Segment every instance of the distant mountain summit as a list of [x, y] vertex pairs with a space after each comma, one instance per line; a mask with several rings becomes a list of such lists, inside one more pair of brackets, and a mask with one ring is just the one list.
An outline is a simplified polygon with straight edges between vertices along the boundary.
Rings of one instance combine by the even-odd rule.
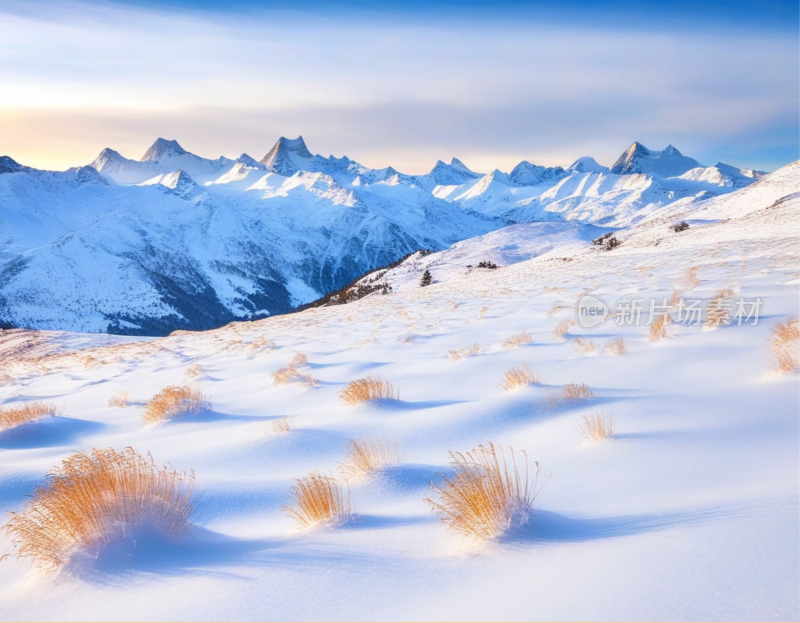
[[680, 201], [682, 206], [756, 183], [763, 173], [722, 164], [704, 168], [671, 146], [658, 153], [634, 142], [609, 171], [587, 155], [565, 169], [522, 161], [508, 173], [495, 169], [485, 174], [473, 171], [457, 158], [437, 162], [427, 174], [409, 175], [390, 166], [374, 170], [347, 157], [313, 155], [301, 136], [292, 140], [282, 136], [259, 162], [248, 155], [208, 159], [186, 151], [177, 141], [158, 138], [140, 159], [131, 159], [105, 147], [90, 165], [59, 172], [37, 170], [0, 155], [0, 227], [5, 241], [0, 247], [0, 325], [150, 335], [165, 334], [176, 329], [208, 329], [239, 319], [250, 319], [285, 312], [335, 290], [364, 273], [421, 249], [440, 250], [454, 243], [516, 223], [573, 222], [619, 228], [636, 223]]
[[671, 177], [681, 175], [692, 169], [703, 166], [691, 157], [684, 156], [673, 146], [669, 145], [662, 151], [650, 150], [639, 142], [634, 142], [617, 160], [610, 169], [612, 173], [619, 175], [640, 173], [657, 175], [663, 177]]
[[276, 143], [271, 149], [259, 162], [264, 165], [267, 169], [284, 176], [290, 176], [300, 170], [305, 161], [311, 160], [314, 156], [308, 149], [302, 136], [295, 139], [288, 139], [284, 137], [280, 137]]
[[189, 153], [183, 149], [177, 141], [158, 138], [147, 150], [140, 160], [142, 162], [159, 162], [162, 158], [179, 156]]

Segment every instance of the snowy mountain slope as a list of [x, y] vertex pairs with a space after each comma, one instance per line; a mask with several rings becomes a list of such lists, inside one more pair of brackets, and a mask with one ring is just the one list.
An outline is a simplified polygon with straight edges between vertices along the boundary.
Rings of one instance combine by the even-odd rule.
[[[518, 225], [458, 245], [470, 261], [490, 254], [515, 260], [514, 243], [534, 257], [491, 270], [451, 271], [435, 284], [374, 295], [345, 306], [334, 306], [157, 339], [19, 331], [0, 333], [0, 400], [5, 407], [37, 400], [63, 405], [64, 414], [0, 435], [0, 511], [19, 511], [46, 474], [77, 449], [130, 447], [195, 474], [199, 525], [178, 543], [138, 539], [90, 552], [54, 576], [37, 575], [24, 560], [0, 562], [0, 613], [7, 620], [642, 620], [797, 620], [800, 615], [798, 388], [798, 374], [774, 374], [767, 345], [776, 322], [798, 315], [800, 177], [795, 163], [738, 192], [698, 202], [683, 201], [617, 232], [623, 245], [608, 252], [590, 246], [578, 232], [592, 228], [577, 222]], [[479, 547], [448, 532], [424, 500], [449, 467], [447, 455], [488, 441], [526, 453], [552, 475], [537, 497], [527, 523]], [[557, 324], [575, 318], [572, 307], [587, 291], [611, 303], [623, 295], [663, 299], [677, 293], [706, 301], [726, 286], [745, 298], [764, 300], [759, 324], [726, 325], [711, 331], [672, 320], [665, 339], [651, 343], [647, 327], [608, 323], [589, 331], [571, 328], [561, 343], [552, 336]], [[300, 531], [285, 511], [293, 484], [313, 470], [338, 476], [349, 438], [393, 439], [403, 447], [402, 460], [349, 485], [354, 514], [347, 522]], [[165, 424], [144, 426], [142, 401], [175, 383], [187, 383], [211, 397], [209, 410]], [[344, 407], [336, 395], [350, 380], [378, 374], [399, 388], [401, 401]], [[309, 358], [302, 370], [320, 381], [315, 388], [273, 384], [269, 379], [299, 352]], [[604, 442], [587, 442], [578, 430], [584, 419], [599, 413], [614, 418], [617, 432]], [[541, 375], [541, 383], [507, 393], [499, 385], [505, 371], [525, 363]], [[569, 383], [586, 383], [594, 396], [551, 406], [547, 398]], [[538, 256], [524, 228], [539, 226], [557, 247]], [[130, 392], [132, 405], [110, 409], [107, 400], [121, 390]], [[478, 343], [474, 355], [452, 362], [447, 353]], [[507, 349], [506, 340], [525, 332], [533, 342]], [[620, 338], [628, 353], [613, 357], [604, 348]], [[673, 217], [694, 223], [677, 234], [667, 228]], [[284, 416], [293, 423], [289, 432], [276, 433], [272, 424]], [[0, 554], [13, 551], [9, 535], [0, 532]], [[136, 192], [165, 192], [152, 186]]]
[[[222, 157], [212, 160], [190, 154], [174, 140], [157, 139], [140, 160], [131, 160], [105, 148], [91, 165], [62, 172], [37, 171], [5, 157], [0, 161], [0, 235], [5, 242], [0, 252], [0, 320], [4, 325], [161, 335], [177, 328], [205, 329], [234, 320], [284, 312], [338, 288], [362, 274], [419, 249], [440, 250], [457, 241], [481, 235], [515, 222], [570, 221], [618, 227], [642, 220], [676, 202], [682, 204], [737, 190], [757, 180], [761, 174], [724, 165], [694, 168], [672, 177], [641, 173], [616, 175], [603, 170], [594, 160], [582, 158], [569, 169], [543, 167], [523, 161], [508, 174], [497, 170], [484, 174], [474, 172], [456, 158], [436, 164], [428, 175], [406, 175], [390, 167], [372, 170], [346, 157], [312, 155], [302, 138], [280, 139], [259, 163], [245, 153], [238, 160]], [[659, 171], [689, 162], [675, 150], [654, 153], [639, 145], [628, 160], [633, 163], [658, 162]]]
[[619, 158], [610, 168], [610, 172], [620, 175], [636, 173], [653, 174], [663, 177], [672, 177], [680, 175], [691, 169], [697, 168], [701, 166], [696, 160], [682, 155], [675, 147], [669, 145], [662, 151], [656, 151], [650, 150], [638, 142], [634, 142]]

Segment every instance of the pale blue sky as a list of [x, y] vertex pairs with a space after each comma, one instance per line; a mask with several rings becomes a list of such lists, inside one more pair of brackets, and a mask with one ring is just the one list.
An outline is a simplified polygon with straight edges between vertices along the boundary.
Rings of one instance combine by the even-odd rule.
[[482, 4], [446, 2], [395, 3], [390, 14], [366, 10], [367, 3], [305, 3], [303, 12], [273, 9], [278, 3], [199, 3], [24, 3], [0, 1], [0, 152], [32, 166], [59, 168], [88, 163], [106, 145], [137, 159], [157, 136], [176, 139], [186, 148], [203, 156], [263, 156], [279, 136], [304, 136], [312, 152], [348, 156], [372, 167], [391, 165], [410, 173], [426, 172], [438, 158], [459, 157], [476, 170], [509, 169], [522, 159], [549, 165], [567, 165], [578, 156], [591, 155], [607, 165], [635, 139], [656, 150], [670, 143], [707, 165], [718, 161], [771, 170], [798, 158], [798, 28], [796, 3], [610, 3], [600, 13], [588, 2]]

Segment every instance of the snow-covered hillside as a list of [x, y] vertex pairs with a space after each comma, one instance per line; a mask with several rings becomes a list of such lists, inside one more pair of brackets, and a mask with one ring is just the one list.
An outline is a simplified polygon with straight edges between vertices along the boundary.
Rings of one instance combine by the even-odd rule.
[[[608, 251], [590, 239], [613, 229], [574, 221], [518, 224], [457, 242], [447, 249], [411, 259], [382, 275], [394, 290], [340, 305], [157, 338], [15, 330], [0, 332], [0, 407], [7, 408], [42, 401], [62, 408], [62, 414], [0, 433], [0, 511], [19, 511], [46, 474], [77, 449], [130, 447], [196, 475], [197, 512], [193, 528], [178, 542], [131, 537], [113, 546], [81, 549], [59, 573], [38, 576], [25, 561], [0, 561], [0, 619], [15, 620], [797, 620], [800, 615], [798, 374], [776, 374], [771, 329], [800, 312], [800, 163], [794, 163], [736, 192], [702, 201], [679, 201], [612, 232], [621, 244]], [[428, 486], [453, 473], [448, 455], [488, 441], [526, 453], [552, 475], [536, 498], [527, 521], [480, 545], [449, 533], [424, 499], [437, 496]], [[316, 470], [341, 478], [348, 439], [389, 439], [403, 448], [399, 460], [349, 484], [353, 513], [344, 520], [301, 531], [286, 511], [294, 482]], [[612, 319], [590, 331], [574, 325], [576, 302], [588, 294], [611, 303], [622, 297], [673, 300], [672, 316], [658, 331]], [[362, 195], [327, 174], [310, 172], [264, 184], [258, 192], [305, 211], [310, 197], [337, 196], [315, 205], [322, 213]], [[680, 300], [710, 301], [721, 296], [761, 301], [759, 321], [706, 327], [680, 322]], [[197, 414], [146, 427], [143, 404], [166, 385], [185, 384], [206, 394], [211, 403]], [[350, 380], [377, 374], [397, 387], [400, 399], [347, 408], [336, 396]], [[180, 214], [184, 200], [161, 182], [125, 189]], [[51, 184], [51, 197], [89, 191], [70, 174], [34, 174], [35, 185]], [[602, 442], [587, 441], [580, 431], [583, 416], [612, 417], [617, 430]], [[74, 205], [83, 228], [103, 232], [102, 218], [77, 201], [51, 206], [46, 222], [57, 228], [59, 209]], [[506, 370], [527, 363], [541, 378], [513, 392], [499, 387]], [[30, 248], [48, 243], [31, 210], [15, 226], [30, 233]], [[364, 184], [381, 200], [397, 185], [408, 193], [424, 192], [402, 182]], [[302, 377], [282, 385], [271, 375], [295, 359]], [[584, 399], [558, 400], [567, 384], [587, 384]], [[188, 204], [242, 237], [247, 234], [200, 204]], [[115, 229], [103, 241], [109, 262], [119, 242]], [[0, 553], [13, 552], [10, 536], [0, 532]], [[435, 277], [431, 286], [418, 286], [425, 268]], [[108, 400], [129, 393], [116, 408]]]
[[3, 156], [0, 165], [0, 325], [161, 336], [175, 329], [206, 329], [237, 320], [282, 313], [336, 289], [364, 273], [420, 249], [441, 250], [454, 243], [517, 223], [564, 221], [618, 227], [637, 222], [677, 202], [691, 202], [734, 191], [759, 179], [761, 173], [721, 164], [704, 168], [672, 147], [653, 153], [636, 142], [610, 171], [585, 156], [566, 169], [521, 162], [509, 174], [496, 170], [486, 174], [474, 172], [458, 159], [437, 163], [427, 175], [406, 175], [390, 167], [373, 170], [345, 157], [313, 155], [301, 138], [279, 140], [260, 161], [252, 157], [206, 159], [187, 152], [174, 140], [158, 139], [139, 160], [128, 159], [112, 149], [104, 149], [90, 165], [63, 172], [37, 171]]

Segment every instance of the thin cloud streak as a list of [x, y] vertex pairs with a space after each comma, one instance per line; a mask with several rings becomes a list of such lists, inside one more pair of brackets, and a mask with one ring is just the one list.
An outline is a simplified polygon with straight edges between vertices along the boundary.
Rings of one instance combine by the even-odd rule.
[[458, 154], [480, 169], [509, 168], [524, 157], [545, 164], [565, 164], [586, 152], [608, 162], [635, 138], [658, 149], [670, 142], [704, 161], [730, 159], [722, 149], [735, 137], [748, 137], [753, 150], [736, 150], [740, 165], [773, 168], [797, 158], [797, 35], [789, 33], [740, 33], [697, 37], [697, 33], [595, 30], [543, 24], [441, 26], [293, 18], [209, 21], [201, 16], [105, 6], [99, 9], [76, 4], [58, 19], [35, 14], [2, 16], [0, 32], [0, 151], [36, 166], [63, 167], [89, 162], [105, 145], [137, 158], [158, 134], [177, 139], [187, 148], [209, 156], [263, 155], [278, 136], [304, 134], [314, 152], [345, 154], [372, 166], [393, 165], [413, 173], [428, 170], [436, 159]]

